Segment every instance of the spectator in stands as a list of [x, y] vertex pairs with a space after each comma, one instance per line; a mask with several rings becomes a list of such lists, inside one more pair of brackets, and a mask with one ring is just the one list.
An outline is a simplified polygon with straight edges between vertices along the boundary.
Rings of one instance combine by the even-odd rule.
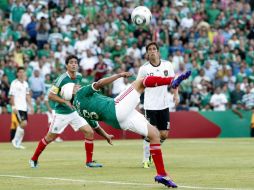
[[[135, 27], [130, 20], [130, 12], [136, 6], [138, 1], [126, 2], [120, 2], [116, 1], [112, 3], [107, 2], [103, 5], [86, 1], [74, 1], [71, 6], [65, 1], [41, 1], [22, 1], [18, 0], [8, 2], [9, 10], [3, 7], [0, 22], [0, 58], [6, 63], [2, 69], [7, 76], [10, 82], [15, 79], [16, 63], [23, 65], [28, 69], [27, 74], [29, 78], [31, 68], [39, 68], [43, 75], [50, 74], [54, 77], [56, 70], [62, 71], [65, 65], [61, 63], [68, 55], [76, 53], [83, 62], [83, 66], [87, 57], [87, 49], [93, 54], [91, 61], [95, 60], [92, 69], [98, 61], [98, 54], [103, 54], [105, 63], [113, 70], [125, 63], [125, 70], [134, 72], [145, 62], [145, 45], [152, 40], [156, 40], [160, 47], [161, 58], [177, 60], [176, 69], [181, 72], [181, 67], [191, 68], [194, 88], [199, 84], [204, 82], [197, 73], [202, 68], [205, 72], [204, 77], [209, 78], [212, 83], [205, 79], [208, 93], [213, 93], [212, 84], [215, 88], [227, 84], [229, 90], [233, 92], [236, 82], [242, 83], [242, 87], [249, 85], [254, 81], [243, 82], [244, 78], [253, 77], [254, 43], [254, 23], [251, 18], [254, 11], [250, 9], [252, 2], [244, 1], [233, 2], [227, 1], [193, 1], [189, 2], [176, 0], [159, 2], [158, 3], [145, 1], [145, 5], [149, 7], [154, 15], [151, 22], [152, 27]], [[186, 96], [186, 88], [189, 94], [193, 87], [185, 86], [186, 80], [183, 84], [185, 89], [179, 93], [185, 98], [186, 102], [182, 102], [184, 108], [189, 106], [190, 96]], [[176, 57], [178, 50], [183, 58], [183, 66]], [[94, 73], [89, 73], [89, 81], [94, 81]], [[21, 45], [17, 52], [17, 41]], [[43, 48], [45, 43], [50, 44], [47, 48]], [[42, 59], [39, 67], [38, 58]], [[40, 32], [36, 33], [40, 25]], [[135, 51], [134, 56], [129, 55]], [[136, 43], [137, 48], [133, 49]], [[42, 20], [46, 21], [43, 25]]]
[[36, 99], [39, 98], [44, 94], [45, 94], [45, 86], [44, 79], [41, 77], [40, 72], [38, 69], [35, 69], [33, 73], [33, 76], [30, 77], [28, 81], [29, 83], [30, 88], [32, 92], [32, 97], [34, 100], [38, 100]]
[[242, 84], [238, 83], [237, 82], [235, 90], [232, 91], [230, 95], [231, 99], [231, 103], [233, 108], [235, 108], [239, 101], [241, 101], [244, 94], [244, 91], [241, 90], [241, 85]]
[[39, 21], [37, 25], [36, 26], [36, 32], [37, 30], [36, 39], [38, 48], [41, 49], [45, 46], [43, 45], [46, 44], [48, 40], [49, 34], [50, 25], [48, 23], [46, 18], [42, 16]]
[[220, 87], [217, 87], [215, 90], [215, 92], [211, 97], [210, 103], [213, 108], [214, 111], [225, 111], [226, 109], [226, 105], [228, 102], [228, 101], [225, 94], [223, 94]]
[[31, 16], [31, 22], [27, 24], [26, 29], [27, 32], [30, 37], [30, 39], [32, 43], [36, 43], [37, 29], [37, 21], [35, 17], [36, 16]]

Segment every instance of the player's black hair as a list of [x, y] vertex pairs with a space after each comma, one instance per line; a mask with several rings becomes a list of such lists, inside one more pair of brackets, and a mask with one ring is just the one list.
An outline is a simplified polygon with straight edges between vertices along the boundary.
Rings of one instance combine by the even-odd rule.
[[17, 73], [21, 70], [25, 70], [25, 68], [23, 67], [18, 67], [17, 69]]
[[146, 47], [146, 51], [148, 51], [148, 49], [151, 45], [155, 45], [158, 51], [159, 49], [159, 47], [157, 43], [153, 41], [149, 43], [148, 43]]
[[78, 62], [79, 64], [79, 60], [77, 56], [73, 55], [70, 55], [66, 58], [65, 63], [67, 65], [71, 59], [76, 59]]

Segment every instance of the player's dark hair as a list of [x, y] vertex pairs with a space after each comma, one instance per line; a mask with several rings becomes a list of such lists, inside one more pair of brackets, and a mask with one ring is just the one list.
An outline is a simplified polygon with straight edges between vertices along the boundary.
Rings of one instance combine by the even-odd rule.
[[24, 67], [18, 67], [17, 69], [17, 73], [21, 70], [25, 70]]
[[76, 59], [78, 62], [79, 64], [79, 60], [77, 56], [73, 55], [69, 55], [69, 57], [68, 55], [65, 61], [66, 66], [67, 65], [71, 59]]
[[156, 46], [157, 50], [159, 50], [159, 47], [157, 43], [153, 41], [153, 42], [148, 43], [146, 47], [146, 51], [148, 51], [148, 48], [152, 45]]

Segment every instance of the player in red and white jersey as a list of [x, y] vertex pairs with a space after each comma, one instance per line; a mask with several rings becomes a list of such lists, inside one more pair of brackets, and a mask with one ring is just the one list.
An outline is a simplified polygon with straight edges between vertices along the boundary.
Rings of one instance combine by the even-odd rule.
[[[154, 88], [146, 88], [144, 94], [144, 105], [145, 115], [149, 122], [153, 125], [157, 127], [160, 133], [161, 144], [163, 143], [168, 136], [168, 130], [170, 129], [169, 108], [169, 101], [168, 86], [159, 86]], [[175, 76], [173, 65], [170, 61], [160, 59], [159, 47], [156, 42], [150, 42], [146, 47], [146, 52], [148, 61], [143, 65], [139, 68], [138, 78], [143, 78], [147, 76], [172, 77]], [[151, 160], [149, 148], [150, 146], [149, 139], [145, 138], [143, 148], [144, 148], [143, 153], [143, 168], [149, 168], [151, 163], [150, 162]], [[178, 91], [179, 90], [175, 89], [173, 98], [175, 103], [179, 102], [178, 101]]]

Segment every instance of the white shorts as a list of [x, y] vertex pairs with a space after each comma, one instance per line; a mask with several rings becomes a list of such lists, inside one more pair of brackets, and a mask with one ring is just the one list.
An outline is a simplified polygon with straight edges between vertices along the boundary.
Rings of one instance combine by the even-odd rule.
[[51, 114], [48, 110], [46, 113], [48, 118], [48, 122], [50, 125], [53, 120], [53, 117], [55, 113], [55, 110], [52, 110]]
[[56, 112], [53, 116], [53, 120], [50, 126], [49, 131], [49, 132], [57, 134], [61, 134], [68, 125], [69, 124], [70, 124], [74, 131], [78, 131], [79, 129], [80, 128], [86, 125], [88, 125], [87, 121], [85, 119], [78, 115], [78, 114], [76, 111], [70, 114], [57, 114]]
[[148, 127], [148, 122], [144, 116], [135, 109], [138, 104], [140, 101], [140, 93], [138, 93], [132, 86], [120, 94], [114, 99], [116, 104], [115, 106], [116, 114], [117, 119], [122, 130], [129, 130], [136, 133], [146, 137], [148, 134], [148, 130], [147, 125]]

